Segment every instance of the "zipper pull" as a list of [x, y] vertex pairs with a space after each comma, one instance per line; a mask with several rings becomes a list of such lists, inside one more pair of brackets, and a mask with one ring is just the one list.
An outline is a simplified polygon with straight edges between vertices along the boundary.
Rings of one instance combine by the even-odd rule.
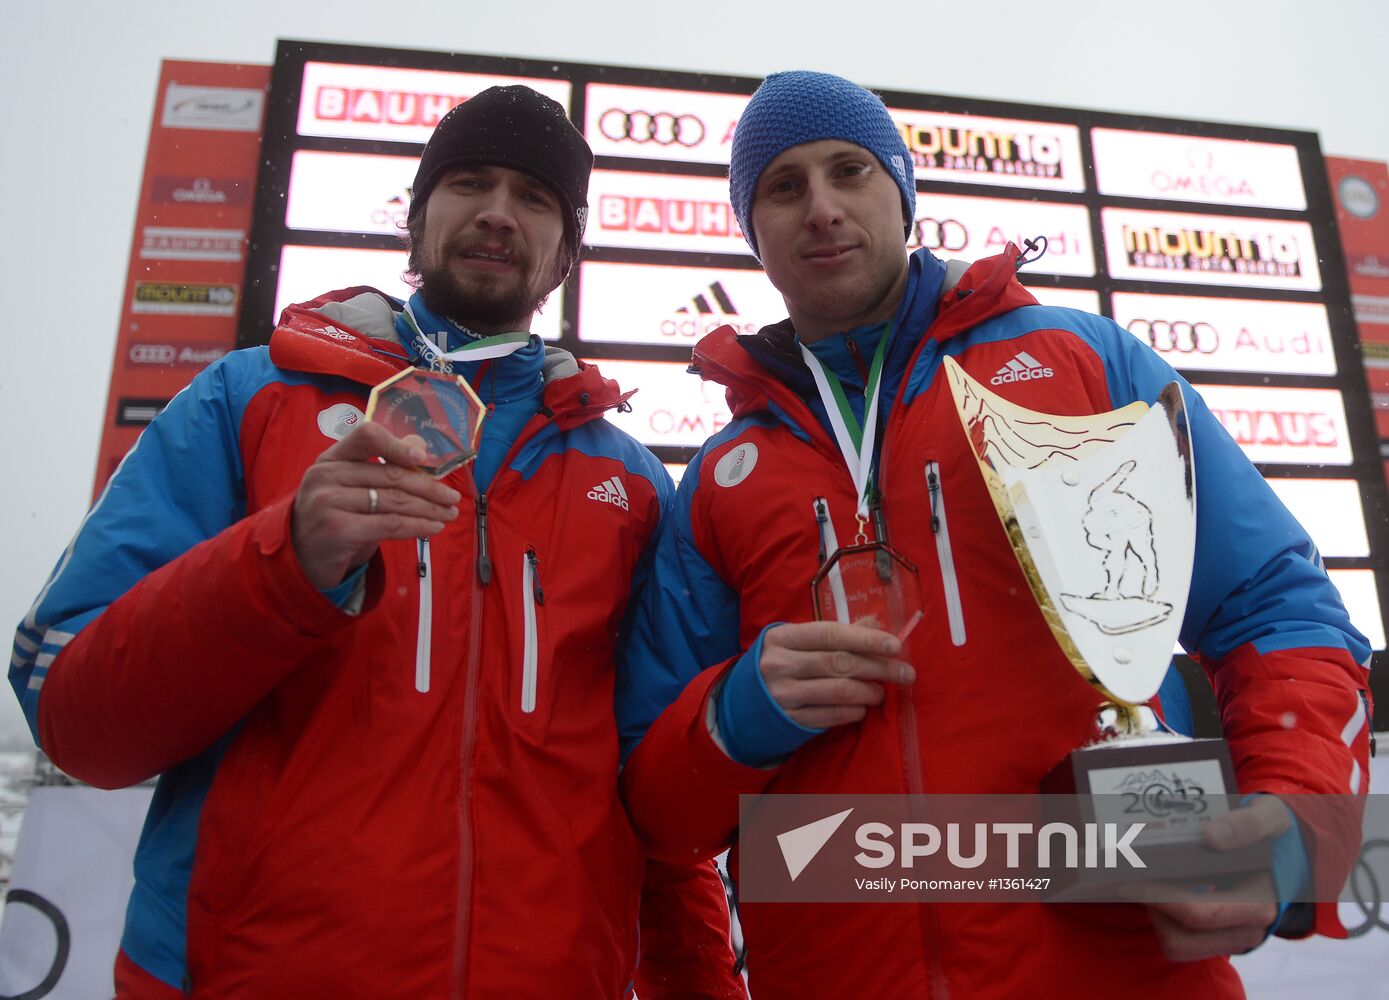
[[417, 572], [420, 579], [423, 580], [428, 576], [428, 565], [425, 559], [425, 551], [427, 543], [427, 539], [420, 537], [417, 541], [417, 551], [418, 555]]
[[887, 541], [885, 520], [881, 507], [880, 497], [876, 488], [870, 486], [869, 507], [874, 527], [875, 538], [879, 546], [875, 556], [875, 568], [880, 579], [884, 582], [889, 582], [893, 578], [891, 560], [886, 549]]
[[536, 605], [544, 605], [544, 596], [539, 574], [539, 561], [533, 548], [528, 548], [525, 553], [530, 567], [534, 600]]
[[933, 468], [927, 473], [928, 488], [931, 506], [931, 520], [933, 533], [939, 534], [940, 528], [940, 521], [938, 513], [938, 509], [940, 490], [940, 484], [938, 472]]
[[1369, 731], [1369, 757], [1373, 759], [1376, 755], [1377, 747], [1376, 735], [1373, 726], [1373, 719], [1367, 695], [1365, 691], [1361, 690], [1359, 694], [1366, 716], [1366, 725]]
[[818, 564], [822, 565], [827, 561], [826, 543], [828, 518], [826, 501], [822, 498], [816, 498], [816, 519], [818, 527], [819, 540], [818, 557]]
[[483, 585], [487, 585], [490, 581], [492, 573], [492, 566], [488, 550], [488, 533], [487, 518], [488, 502], [486, 494], [478, 496], [476, 521], [478, 541], [477, 568], [479, 579]]
[[851, 339], [846, 337], [846, 344], [848, 352], [858, 368], [860, 376], [866, 385], [869, 370], [864, 361], [856, 342]]

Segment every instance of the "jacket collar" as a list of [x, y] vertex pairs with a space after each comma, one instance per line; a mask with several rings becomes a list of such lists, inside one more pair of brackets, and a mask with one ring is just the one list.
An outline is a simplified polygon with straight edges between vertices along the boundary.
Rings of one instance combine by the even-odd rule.
[[[270, 360], [282, 369], [345, 378], [370, 388], [412, 364], [409, 353], [396, 336], [394, 324], [403, 304], [375, 289], [359, 286], [330, 292], [308, 302], [287, 307], [270, 339]], [[559, 348], [547, 347], [544, 369], [546, 383], [542, 405], [561, 429], [568, 429], [600, 417], [604, 411], [622, 406], [636, 391], [622, 392], [615, 380], [604, 378], [595, 366], [576, 360]]]
[[[804, 405], [799, 394], [790, 387], [811, 379], [795, 346], [794, 329], [787, 319], [740, 338], [731, 326], [719, 327], [695, 346], [691, 368], [703, 376], [726, 386], [729, 405], [735, 417], [774, 407], [790, 412]], [[1036, 305], [1036, 299], [1015, 279], [1021, 251], [1010, 242], [1002, 254], [982, 259], [967, 268], [953, 287], [942, 290], [935, 316], [919, 339], [943, 342], [987, 320], [1026, 305]]]

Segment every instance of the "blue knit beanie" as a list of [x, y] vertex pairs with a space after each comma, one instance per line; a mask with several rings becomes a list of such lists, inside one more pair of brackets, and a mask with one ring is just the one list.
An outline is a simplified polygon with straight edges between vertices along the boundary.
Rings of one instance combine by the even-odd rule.
[[788, 71], [769, 75], [753, 95], [736, 126], [732, 144], [730, 170], [730, 198], [736, 218], [754, 254], [758, 252], [750, 216], [756, 185], [767, 165], [786, 149], [809, 142], [831, 139], [847, 141], [872, 152], [899, 187], [909, 220], [915, 217], [915, 185], [912, 165], [905, 143], [881, 99], [869, 91], [839, 76], [811, 71]]

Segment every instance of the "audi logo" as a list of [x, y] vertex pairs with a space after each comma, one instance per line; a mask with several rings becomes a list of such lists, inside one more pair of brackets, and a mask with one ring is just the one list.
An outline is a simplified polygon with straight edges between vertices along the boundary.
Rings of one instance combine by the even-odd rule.
[[176, 360], [177, 351], [172, 345], [162, 344], [133, 344], [129, 350], [128, 355], [132, 362], [138, 364], [171, 364]]
[[1219, 348], [1219, 333], [1213, 325], [1204, 321], [1193, 322], [1185, 321], [1151, 320], [1135, 318], [1128, 323], [1127, 329], [1136, 336], [1147, 341], [1154, 350], [1161, 353], [1212, 354]]
[[[1389, 848], [1389, 840], [1379, 838], [1366, 841], [1360, 851], [1347, 886], [1351, 891], [1355, 902], [1365, 919], [1358, 925], [1352, 925], [1349, 919], [1343, 919], [1350, 938], [1357, 938], [1377, 929], [1389, 932], [1389, 922], [1384, 919], [1384, 887], [1376, 873], [1376, 868], [1368, 858], [1371, 853]], [[1383, 856], [1379, 864], [1379, 875], [1384, 875]]]
[[630, 141], [641, 144], [652, 143], [664, 146], [678, 145], [689, 148], [699, 145], [705, 138], [706, 130], [701, 118], [688, 114], [677, 115], [665, 112], [629, 111], [610, 107], [599, 119], [599, 131], [611, 141]]
[[962, 223], [954, 219], [940, 220], [928, 217], [917, 218], [913, 225], [913, 236], [916, 244], [931, 250], [942, 250], [952, 252], [964, 250], [969, 242], [968, 230]]

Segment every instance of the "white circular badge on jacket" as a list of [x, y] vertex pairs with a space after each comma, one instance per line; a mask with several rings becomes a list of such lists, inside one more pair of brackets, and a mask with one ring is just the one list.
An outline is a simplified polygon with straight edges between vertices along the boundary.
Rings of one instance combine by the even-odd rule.
[[746, 442], [734, 447], [719, 460], [714, 469], [714, 479], [717, 484], [724, 487], [732, 487], [745, 480], [755, 467], [758, 457], [758, 449], [754, 443]]
[[319, 412], [317, 419], [318, 427], [323, 434], [331, 439], [340, 440], [364, 421], [366, 415], [353, 404], [337, 403]]

